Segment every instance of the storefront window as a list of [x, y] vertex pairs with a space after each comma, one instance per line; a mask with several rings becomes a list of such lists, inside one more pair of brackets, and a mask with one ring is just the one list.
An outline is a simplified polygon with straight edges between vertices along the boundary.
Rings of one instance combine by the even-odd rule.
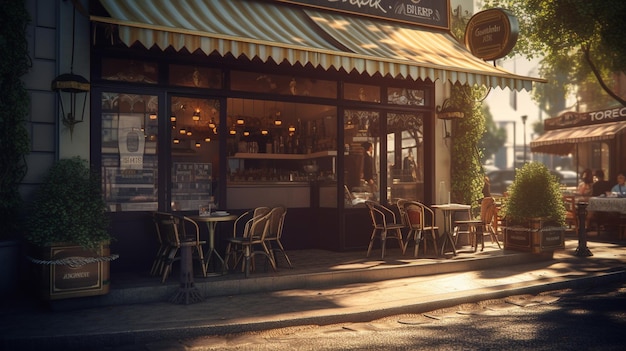
[[344, 160], [345, 168], [344, 172], [345, 178], [344, 180], [345, 202], [346, 207], [350, 207], [360, 205], [366, 200], [370, 199], [375, 200], [379, 200], [379, 191], [380, 181], [379, 176], [380, 165], [379, 161], [380, 149], [380, 141], [378, 128], [379, 118], [379, 113], [374, 111], [346, 110], [344, 114], [343, 122], [344, 128]]
[[380, 103], [380, 86], [373, 86], [358, 84], [344, 83], [344, 91], [343, 98], [349, 100], [367, 102], [371, 102]]
[[170, 105], [171, 106], [170, 123], [172, 129], [171, 134], [171, 158], [172, 162], [171, 177], [172, 184], [171, 193], [171, 209], [177, 211], [193, 211], [217, 198], [214, 192], [217, 188], [215, 183], [216, 177], [219, 173], [219, 148], [218, 137], [220, 102], [215, 99], [202, 99], [183, 97], [172, 97]]
[[172, 85], [200, 88], [207, 88], [218, 89], [222, 88], [222, 75], [220, 70], [188, 65], [177, 65], [173, 64], [169, 66], [169, 83]]
[[102, 78], [106, 80], [117, 81], [141, 83], [156, 84], [158, 81], [158, 64], [155, 62], [147, 62], [122, 59], [104, 58], [102, 65]]
[[423, 168], [422, 167], [424, 158], [423, 147], [423, 116], [412, 114], [388, 114], [387, 119], [387, 163], [389, 168], [387, 181], [388, 187], [387, 197], [389, 202], [392, 203], [401, 198], [411, 200], [423, 201], [424, 197]]
[[289, 76], [266, 74], [260, 74], [256, 72], [231, 71], [231, 89], [238, 91], [256, 92], [272, 94], [299, 96], [305, 96], [327, 98], [337, 98], [337, 83], [333, 81], [306, 78], [302, 77]]
[[157, 150], [158, 128], [158, 96], [116, 93], [101, 93], [102, 111], [102, 174], [103, 188], [105, 200], [111, 211], [157, 210], [157, 169], [158, 163]]
[[417, 89], [397, 88], [389, 88], [388, 91], [387, 103], [397, 105], [404, 105], [425, 106], [425, 91]]

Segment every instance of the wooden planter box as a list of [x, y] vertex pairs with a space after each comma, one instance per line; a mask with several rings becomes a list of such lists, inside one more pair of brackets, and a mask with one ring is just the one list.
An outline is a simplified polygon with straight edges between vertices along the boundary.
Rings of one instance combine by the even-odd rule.
[[109, 242], [100, 245], [97, 251], [87, 250], [79, 246], [63, 243], [39, 249], [38, 259], [33, 261], [33, 265], [39, 280], [39, 295], [45, 300], [55, 300], [108, 294], [110, 287], [110, 253]]
[[538, 253], [548, 252], [560, 249], [564, 249], [564, 240], [565, 228], [550, 225], [542, 220], [529, 220], [528, 226], [506, 226], [504, 229], [504, 248], [507, 249]]

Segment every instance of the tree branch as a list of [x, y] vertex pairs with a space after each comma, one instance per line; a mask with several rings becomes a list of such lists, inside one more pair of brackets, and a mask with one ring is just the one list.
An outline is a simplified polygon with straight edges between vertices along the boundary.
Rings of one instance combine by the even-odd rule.
[[582, 45], [581, 47], [584, 54], [584, 58], [587, 63], [590, 67], [593, 73], [603, 90], [610, 96], [620, 103], [621, 105], [626, 107], [626, 100], [623, 99], [607, 86], [602, 77], [599, 71], [591, 59], [590, 54], [590, 49], [589, 45]]

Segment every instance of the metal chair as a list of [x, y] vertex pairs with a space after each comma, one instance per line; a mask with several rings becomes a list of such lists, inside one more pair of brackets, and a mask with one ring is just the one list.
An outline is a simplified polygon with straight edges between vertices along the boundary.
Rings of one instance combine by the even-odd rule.
[[[160, 212], [154, 212], [153, 217], [160, 235], [164, 239], [167, 246], [166, 253], [162, 261], [162, 283], [164, 283], [171, 271], [174, 262], [180, 260], [179, 250], [184, 247], [190, 247], [192, 251], [193, 259], [198, 260], [202, 268], [202, 273], [205, 278], [207, 276], [206, 269], [206, 263], [204, 259], [204, 251], [202, 247], [206, 242], [199, 239], [199, 227], [197, 223], [188, 217], [175, 215], [170, 213]], [[192, 232], [188, 232], [188, 228], [192, 228]]]
[[384, 259], [387, 239], [396, 239], [398, 242], [403, 254], [405, 253], [405, 247], [403, 242], [402, 231], [405, 227], [405, 225], [398, 221], [394, 212], [376, 202], [367, 200], [365, 203], [369, 210], [373, 228], [366, 256], [369, 257], [375, 239], [380, 237], [381, 245], [381, 258]]
[[[424, 255], [427, 251], [427, 241], [430, 240], [432, 242], [435, 253], [437, 253], [437, 247], [438, 227], [434, 225], [434, 212], [427, 206], [417, 201], [404, 201], [398, 204], [399, 209], [402, 208], [401, 213], [403, 213], [405, 217], [405, 221], [409, 230], [405, 242], [405, 250], [411, 240], [415, 241], [414, 257], [417, 257], [420, 244], [422, 241], [424, 244], [423, 249]], [[424, 236], [424, 232], [431, 235]]]

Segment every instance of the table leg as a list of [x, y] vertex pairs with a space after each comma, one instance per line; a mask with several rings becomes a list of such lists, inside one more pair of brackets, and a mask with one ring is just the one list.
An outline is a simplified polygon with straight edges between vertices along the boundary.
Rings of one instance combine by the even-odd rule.
[[443, 211], [444, 217], [444, 231], [442, 240], [443, 242], [441, 248], [441, 255], [443, 256], [445, 252], [445, 248], [446, 242], [449, 242], [451, 246], [453, 253], [454, 256], [456, 256], [456, 249], [454, 243], [452, 239], [451, 232], [452, 221], [451, 219], [452, 211]]
[[215, 254], [216, 258], [221, 262], [222, 274], [225, 274], [226, 268], [224, 260], [219, 254], [215, 248], [215, 231], [217, 223], [215, 222], [207, 222], [207, 224], [209, 235], [209, 246], [208, 251], [206, 255], [206, 270], [208, 271], [209, 266], [211, 261], [212, 255]]
[[203, 301], [202, 295], [198, 289], [195, 286], [193, 275], [192, 246], [183, 244], [180, 249], [181, 251], [181, 262], [180, 285], [178, 290], [174, 296], [170, 300], [171, 302], [189, 304]]

